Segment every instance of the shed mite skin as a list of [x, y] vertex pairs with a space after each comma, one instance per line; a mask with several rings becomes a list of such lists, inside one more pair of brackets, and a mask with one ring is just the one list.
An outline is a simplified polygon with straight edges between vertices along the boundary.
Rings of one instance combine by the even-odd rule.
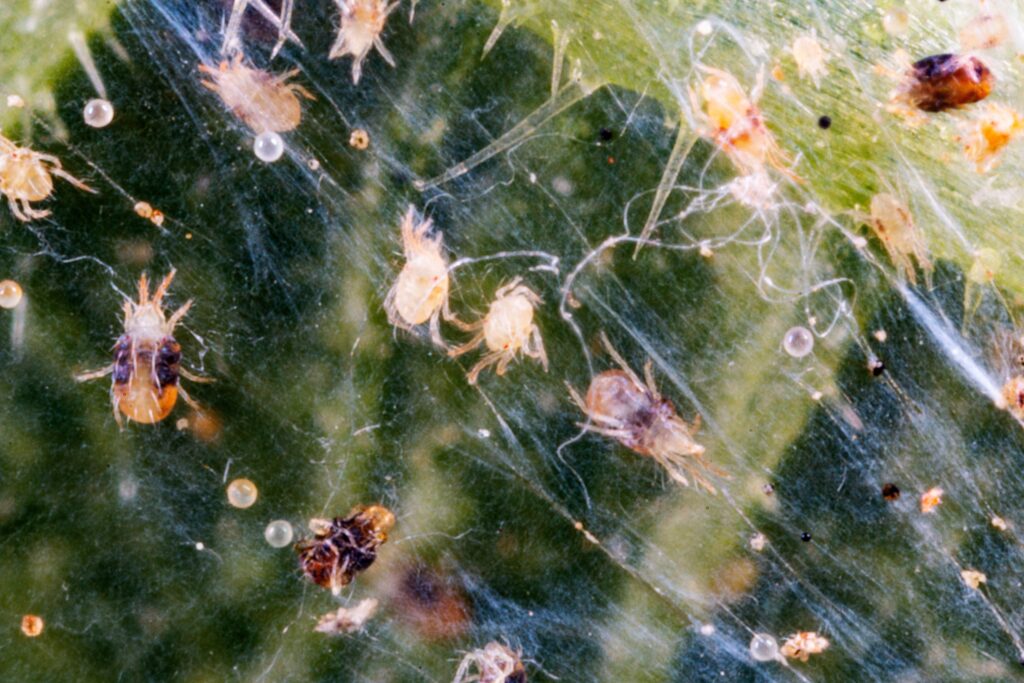
[[495, 372], [499, 376], [503, 376], [509, 364], [519, 353], [539, 361], [546, 372], [548, 367], [548, 362], [539, 328], [533, 321], [535, 307], [541, 303], [540, 297], [521, 282], [521, 278], [517, 277], [512, 281], [498, 289], [486, 316], [475, 323], [458, 325], [468, 331], [476, 330], [477, 334], [467, 343], [449, 350], [449, 356], [456, 357], [485, 344], [489, 351], [469, 371], [467, 379], [470, 384], [475, 384], [481, 371], [492, 365], [497, 365]]
[[388, 533], [395, 524], [395, 516], [391, 511], [380, 505], [354, 507], [347, 517], [338, 517], [331, 520], [313, 519], [309, 524], [315, 534], [314, 538], [301, 541], [294, 546], [299, 556], [299, 564], [305, 576], [318, 585], [329, 589], [335, 595], [376, 560], [378, 548], [388, 539]]
[[929, 259], [927, 247], [922, 234], [916, 225], [908, 207], [894, 195], [884, 192], [873, 195], [870, 206], [870, 215], [860, 217], [869, 227], [882, 244], [898, 272], [913, 285], [917, 284], [916, 268], [912, 257], [925, 274], [926, 282], [930, 285], [933, 266]]
[[662, 466], [674, 481], [687, 487], [690, 483], [687, 475], [692, 476], [699, 485], [712, 494], [716, 493], [716, 488], [706, 479], [705, 474], [728, 478], [726, 473], [704, 459], [705, 447], [694, 440], [693, 436], [700, 428], [700, 414], [696, 415], [692, 426], [680, 418], [673, 403], [660, 395], [654, 379], [651, 359], [645, 363], [643, 380], [635, 373], [602, 332], [601, 339], [610, 356], [621, 369], [604, 371], [593, 378], [584, 399], [571, 384], [568, 388], [572, 399], [594, 424], [581, 425], [584, 429], [612, 438], [638, 454], [651, 457]]
[[[525, 668], [521, 660], [521, 653], [513, 651], [508, 647], [493, 640], [482, 648], [467, 653], [463, 659], [453, 679], [453, 683], [526, 683], [527, 679]], [[476, 671], [471, 671], [475, 667]]]
[[27, 147], [20, 147], [0, 133], [0, 193], [6, 196], [13, 216], [24, 223], [49, 216], [52, 212], [34, 208], [31, 203], [45, 200], [53, 193], [54, 185], [53, 176], [58, 176], [80, 189], [88, 192], [95, 193], [94, 189], [63, 170], [60, 160], [52, 155], [38, 153]]
[[166, 319], [161, 303], [177, 271], [172, 268], [150, 298], [148, 279], [144, 273], [138, 282], [138, 303], [126, 299], [124, 303], [124, 332], [114, 345], [114, 362], [105, 368], [77, 375], [76, 380], [80, 382], [101, 378], [113, 374], [110, 396], [114, 415], [119, 427], [123, 428], [122, 414], [131, 421], [152, 425], [166, 418], [172, 410], [179, 394], [196, 412], [203, 413], [202, 409], [188, 394], [180, 383], [181, 376], [195, 382], [209, 382], [213, 380], [192, 374], [180, 365], [181, 357], [180, 346], [173, 336], [173, 330], [186, 314], [194, 302], [190, 299]]
[[241, 53], [236, 53], [232, 61], [222, 61], [216, 69], [201, 63], [198, 67], [199, 71], [208, 76], [211, 80], [202, 80], [201, 84], [216, 93], [228, 109], [257, 134], [268, 132], [285, 132], [295, 129], [301, 121], [302, 108], [299, 96], [309, 100], [316, 100], [315, 96], [301, 85], [287, 81], [299, 73], [298, 68], [276, 75], [266, 71], [247, 66]]
[[348, 55], [352, 55], [352, 76], [354, 84], [358, 84], [361, 77], [363, 61], [374, 47], [392, 68], [396, 65], [393, 57], [384, 45], [380, 36], [384, 28], [388, 17], [399, 5], [398, 1], [388, 4], [386, 0], [335, 0], [341, 14], [341, 21], [337, 37], [328, 54], [329, 59], [337, 59]]
[[406, 261], [398, 277], [385, 298], [384, 307], [391, 325], [411, 331], [418, 325], [429, 322], [430, 337], [436, 345], [447, 348], [440, 334], [440, 318], [461, 324], [449, 310], [449, 284], [448, 265], [442, 250], [443, 235], [439, 232], [432, 236], [428, 235], [433, 222], [429, 219], [419, 221], [415, 208], [411, 205], [402, 220], [401, 229], [403, 248]]
[[808, 662], [810, 655], [822, 653], [831, 645], [826, 638], [815, 632], [799, 632], [789, 636], [778, 652], [788, 659], [797, 659], [802, 662]]
[[699, 85], [699, 94], [691, 88], [689, 93], [692, 109], [702, 121], [704, 127], [700, 134], [714, 142], [726, 155], [743, 175], [752, 175], [764, 172], [766, 164], [771, 166], [793, 181], [803, 183], [802, 179], [788, 167], [789, 157], [780, 147], [765, 123], [757, 104], [764, 89], [764, 73], [760, 72], [755, 86], [749, 97], [735, 77], [725, 71], [701, 65], [700, 70], [706, 75]]
[[955, 139], [962, 144], [966, 158], [975, 164], [976, 173], [983, 174], [993, 169], [999, 162], [1003, 149], [1024, 130], [1024, 117], [1013, 108], [996, 102], [990, 102], [972, 120], [961, 123], [960, 132]]

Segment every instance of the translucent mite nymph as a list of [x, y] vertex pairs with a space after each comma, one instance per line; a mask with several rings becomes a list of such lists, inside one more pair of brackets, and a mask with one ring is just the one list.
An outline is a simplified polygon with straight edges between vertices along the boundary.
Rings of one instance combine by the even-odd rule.
[[915, 224], [909, 208], [901, 201], [890, 193], [879, 193], [872, 197], [870, 205], [870, 214], [865, 220], [884, 247], [897, 270], [913, 284], [917, 283], [915, 266], [911, 258], [915, 259], [929, 282], [933, 267], [928, 257], [928, 251], [922, 234]]
[[295, 547], [303, 573], [316, 584], [329, 589], [336, 595], [358, 575], [375, 562], [378, 549], [388, 538], [388, 533], [395, 523], [394, 513], [381, 505], [354, 507], [347, 517], [338, 517], [331, 520], [313, 519], [309, 525], [315, 534], [315, 538], [300, 541]]
[[358, 83], [361, 76], [363, 61], [374, 47], [391, 67], [395, 66], [394, 58], [384, 45], [380, 37], [390, 13], [399, 6], [399, 1], [388, 4], [387, 0], [335, 0], [341, 14], [341, 22], [337, 37], [330, 50], [328, 57], [333, 60], [350, 54], [353, 58], [352, 69], [353, 83]]
[[716, 490], [704, 475], [709, 474], [722, 477], [729, 476], [703, 458], [705, 448], [692, 438], [700, 427], [700, 414], [696, 416], [693, 425], [688, 424], [679, 417], [673, 403], [661, 395], [656, 385], [650, 359], [645, 363], [643, 380], [636, 374], [612, 346], [603, 333], [602, 340], [610, 356], [621, 369], [604, 371], [593, 378], [584, 399], [570, 384], [569, 389], [572, 399], [594, 424], [583, 425], [585, 429], [612, 438], [638, 454], [651, 457], [662, 466], [673, 480], [683, 485], [689, 485], [688, 475], [709, 492], [715, 494]]
[[966, 158], [975, 164], [975, 168], [978, 173], [986, 173], [998, 164], [1003, 148], [1024, 131], [1024, 116], [1009, 106], [994, 102], [990, 102], [971, 120], [960, 124], [960, 133], [956, 139], [962, 144]]
[[384, 308], [392, 325], [408, 330], [429, 321], [430, 337], [438, 346], [445, 346], [440, 333], [440, 318], [442, 313], [447, 321], [454, 319], [448, 308], [449, 285], [448, 264], [443, 252], [441, 232], [429, 237], [432, 223], [430, 219], [420, 221], [414, 208], [410, 206], [402, 221], [401, 230], [403, 249], [406, 262], [385, 299]]
[[283, 132], [295, 129], [301, 121], [302, 109], [299, 96], [312, 101], [316, 97], [303, 86], [287, 81], [299, 73], [298, 68], [278, 75], [248, 66], [244, 63], [242, 53], [237, 53], [231, 61], [222, 61], [216, 69], [200, 63], [198, 69], [212, 80], [201, 80], [202, 85], [218, 94], [225, 106], [257, 134], [268, 132]]
[[60, 160], [52, 155], [38, 153], [26, 147], [20, 147], [4, 136], [0, 134], [0, 193], [6, 196], [13, 215], [20, 221], [26, 222], [49, 216], [51, 211], [33, 208], [30, 203], [46, 200], [52, 193], [54, 186], [53, 176], [58, 176], [80, 189], [90, 192], [96, 191], [92, 188], [63, 170]]
[[781, 149], [765, 123], [762, 115], [756, 104], [764, 88], [763, 73], [759, 74], [757, 83], [749, 97], [735, 77], [719, 69], [703, 66], [701, 70], [706, 74], [699, 86], [699, 94], [691, 88], [690, 95], [691, 105], [702, 121], [703, 127], [700, 134], [712, 140], [733, 163], [743, 176], [763, 173], [767, 163], [794, 181], [803, 182], [788, 168], [789, 158]]
[[110, 395], [115, 418], [122, 427], [121, 414], [130, 420], [146, 424], [153, 424], [166, 418], [173, 408], [179, 394], [197, 413], [203, 410], [191, 398], [180, 384], [181, 376], [196, 382], [209, 382], [209, 379], [193, 375], [180, 365], [181, 353], [180, 346], [173, 336], [174, 329], [187, 313], [193, 303], [191, 298], [166, 319], [161, 303], [177, 271], [172, 269], [150, 297], [147, 275], [143, 274], [138, 283], [138, 303], [126, 299], [124, 303], [124, 332], [114, 345], [114, 362], [105, 368], [75, 376], [79, 382], [113, 375]]
[[468, 652], [463, 659], [453, 679], [453, 683], [526, 683], [527, 679], [525, 668], [521, 660], [521, 654], [513, 651], [503, 644], [493, 641], [483, 648]]
[[520, 353], [538, 360], [546, 372], [548, 363], [539, 327], [533, 321], [535, 307], [541, 303], [540, 297], [521, 282], [521, 278], [517, 277], [512, 281], [498, 289], [486, 316], [475, 323], [459, 325], [467, 330], [478, 330], [477, 334], [467, 343], [449, 350], [449, 355], [455, 357], [477, 348], [483, 342], [489, 351], [472, 367], [467, 376], [469, 384], [475, 384], [480, 372], [491, 365], [497, 364], [496, 375], [503, 376], [510, 362]]

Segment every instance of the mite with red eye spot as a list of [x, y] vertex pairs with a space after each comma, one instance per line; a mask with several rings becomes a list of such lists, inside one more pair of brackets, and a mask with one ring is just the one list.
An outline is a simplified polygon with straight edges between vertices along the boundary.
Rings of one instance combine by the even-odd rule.
[[167, 319], [161, 303], [177, 271], [172, 269], [150, 297], [148, 278], [143, 273], [138, 284], [138, 303], [126, 299], [124, 303], [124, 332], [114, 345], [114, 362], [102, 369], [77, 375], [76, 380], [81, 382], [113, 375], [110, 395], [114, 415], [119, 426], [123, 427], [121, 414], [133, 421], [145, 424], [153, 424], [166, 418], [172, 410], [179, 394], [195, 410], [201, 413], [202, 409], [187, 393], [180, 384], [181, 376], [198, 383], [213, 381], [193, 374], [181, 366], [181, 348], [173, 336], [173, 330], [190, 309], [193, 300], [188, 300]]
[[651, 457], [666, 470], [671, 479], [682, 485], [689, 485], [688, 474], [709, 493], [716, 493], [716, 489], [707, 479], [706, 474], [728, 478], [726, 473], [704, 459], [705, 448], [693, 439], [700, 426], [700, 415], [697, 415], [692, 426], [680, 418], [673, 403], [668, 399], [662, 397], [656, 385], [650, 360], [645, 364], [643, 381], [612, 346], [606, 335], [602, 334], [602, 340], [609, 354], [621, 369], [604, 371], [593, 378], [584, 399], [570, 384], [569, 389], [572, 399], [594, 424], [581, 425], [587, 430], [610, 437], [638, 454]]

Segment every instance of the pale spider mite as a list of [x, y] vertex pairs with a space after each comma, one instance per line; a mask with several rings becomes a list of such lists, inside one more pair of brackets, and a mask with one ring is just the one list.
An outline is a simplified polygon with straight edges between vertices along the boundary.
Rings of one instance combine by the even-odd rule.
[[789, 636], [779, 651], [786, 658], [799, 660], [804, 663], [809, 660], [810, 655], [819, 654], [825, 651], [830, 645], [829, 640], [815, 632], [799, 632]]
[[176, 273], [172, 268], [150, 298], [148, 278], [143, 273], [138, 285], [138, 303], [126, 299], [123, 306], [124, 318], [124, 332], [114, 345], [114, 362], [102, 369], [77, 375], [76, 380], [80, 382], [113, 375], [110, 394], [113, 412], [118, 425], [123, 427], [121, 414], [133, 421], [145, 424], [153, 424], [166, 418], [173, 408], [179, 395], [195, 410], [201, 413], [202, 409], [187, 393], [180, 383], [181, 376], [195, 382], [209, 382], [209, 379], [194, 375], [181, 366], [181, 348], [173, 336], [174, 329], [187, 313], [193, 303], [191, 298], [167, 319], [161, 303]]
[[302, 108], [299, 96], [309, 100], [316, 100], [315, 96], [301, 85], [287, 82], [299, 72], [297, 68], [281, 74], [275, 74], [248, 66], [244, 63], [242, 53], [237, 53], [231, 61], [221, 61], [216, 69], [201, 63], [198, 67], [199, 71], [211, 78], [200, 83], [217, 94], [227, 108], [257, 134], [268, 132], [285, 132], [295, 129], [301, 121]]
[[581, 425], [584, 429], [612, 438], [638, 454], [651, 457], [666, 470], [671, 479], [682, 485], [689, 485], [688, 475], [710, 493], [716, 493], [716, 488], [706, 478], [706, 474], [728, 478], [726, 473], [704, 459], [705, 447], [694, 440], [694, 435], [700, 428], [700, 414], [696, 415], [692, 426], [680, 418], [673, 403], [668, 399], [662, 397], [655, 382], [651, 359], [645, 363], [643, 380], [635, 373], [602, 333], [602, 341], [612, 359], [622, 369], [602, 371], [592, 379], [584, 399], [573, 386], [567, 385], [572, 399], [594, 424]]
[[20, 221], [25, 222], [49, 216], [51, 211], [33, 208], [30, 203], [46, 200], [52, 193], [54, 186], [53, 176], [58, 176], [81, 190], [95, 192], [93, 188], [63, 170], [60, 160], [52, 155], [38, 153], [27, 147], [20, 147], [0, 133], [0, 193], [6, 196], [13, 215]]
[[492, 365], [497, 364], [495, 372], [499, 376], [504, 375], [508, 365], [519, 353], [539, 361], [546, 372], [548, 363], [539, 327], [533, 321], [535, 307], [541, 303], [540, 297], [521, 282], [521, 278], [517, 277], [498, 289], [486, 315], [481, 320], [470, 324], [461, 323], [457, 326], [468, 331], [477, 330], [477, 334], [467, 343], [449, 350], [449, 356], [455, 357], [477, 348], [483, 342], [489, 351], [472, 367], [467, 376], [469, 384], [475, 384], [481, 371]]
[[449, 285], [448, 264], [442, 248], [443, 235], [439, 232], [429, 235], [432, 224], [431, 219], [419, 220], [414, 207], [410, 206], [402, 220], [401, 235], [406, 262], [385, 299], [384, 306], [390, 324], [411, 331], [416, 326], [429, 321], [429, 328], [432, 341], [439, 346], [446, 347], [440, 333], [440, 318], [442, 314], [446, 320], [455, 320], [449, 309]]
[[341, 14], [341, 21], [337, 37], [329, 52], [329, 60], [351, 55], [353, 60], [352, 67], [353, 83], [359, 83], [362, 71], [362, 63], [374, 47], [391, 67], [395, 66], [394, 58], [384, 45], [380, 37], [389, 15], [400, 3], [396, 1], [390, 4], [385, 0], [335, 0]]
[[705, 66], [699, 66], [704, 75], [697, 92], [690, 88], [689, 95], [692, 108], [702, 122], [703, 128], [697, 132], [712, 141], [732, 162], [743, 175], [753, 175], [763, 172], [767, 163], [795, 182], [804, 182], [787, 165], [790, 161], [788, 156], [780, 147], [765, 123], [757, 104], [764, 87], [764, 74], [760, 72], [755, 86], [749, 97], [735, 77], [725, 71]]
[[974, 119], [960, 124], [960, 133], [955, 139], [962, 144], [966, 158], [975, 164], [975, 168], [978, 173], [986, 173], [998, 164], [1003, 148], [1007, 145], [1024, 130], [1024, 117], [1013, 108], [999, 103], [989, 102]]
[[395, 524], [395, 516], [388, 508], [378, 505], [354, 507], [347, 517], [337, 517], [332, 520], [314, 519], [309, 523], [316, 537], [298, 542], [295, 546], [301, 568], [306, 577], [321, 587], [328, 588], [336, 595], [360, 573], [369, 567], [376, 560], [378, 549], [388, 538], [388, 533]]
[[492, 641], [482, 648], [467, 653], [462, 660], [452, 683], [526, 683], [527, 679], [526, 671], [521, 658], [521, 654], [498, 642]]
[[873, 196], [870, 203], [870, 215], [861, 217], [882, 244], [898, 272], [907, 278], [911, 284], [916, 285], [917, 281], [916, 270], [912, 257], [925, 274], [926, 282], [930, 284], [933, 267], [928, 256], [928, 251], [922, 233], [915, 224], [912, 214], [906, 204], [892, 194], [884, 192]]

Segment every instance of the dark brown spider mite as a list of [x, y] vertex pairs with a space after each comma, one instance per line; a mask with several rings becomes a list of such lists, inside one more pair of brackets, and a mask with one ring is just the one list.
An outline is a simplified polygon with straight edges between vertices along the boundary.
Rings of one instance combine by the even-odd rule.
[[926, 57], [914, 63], [911, 68], [906, 89], [908, 99], [918, 109], [928, 112], [939, 112], [977, 102], [984, 99], [990, 94], [996, 78], [989, 68], [977, 57], [971, 55], [963, 56], [951, 53], [945, 53]]
[[299, 556], [299, 563], [304, 575], [321, 587], [328, 588], [335, 594], [352, 581], [356, 575], [371, 566], [376, 558], [378, 549], [387, 539], [387, 535], [395, 522], [394, 514], [382, 505], [356, 506], [347, 517], [337, 517], [332, 520], [314, 519], [309, 524], [315, 534], [314, 538], [301, 541], [294, 546]]

